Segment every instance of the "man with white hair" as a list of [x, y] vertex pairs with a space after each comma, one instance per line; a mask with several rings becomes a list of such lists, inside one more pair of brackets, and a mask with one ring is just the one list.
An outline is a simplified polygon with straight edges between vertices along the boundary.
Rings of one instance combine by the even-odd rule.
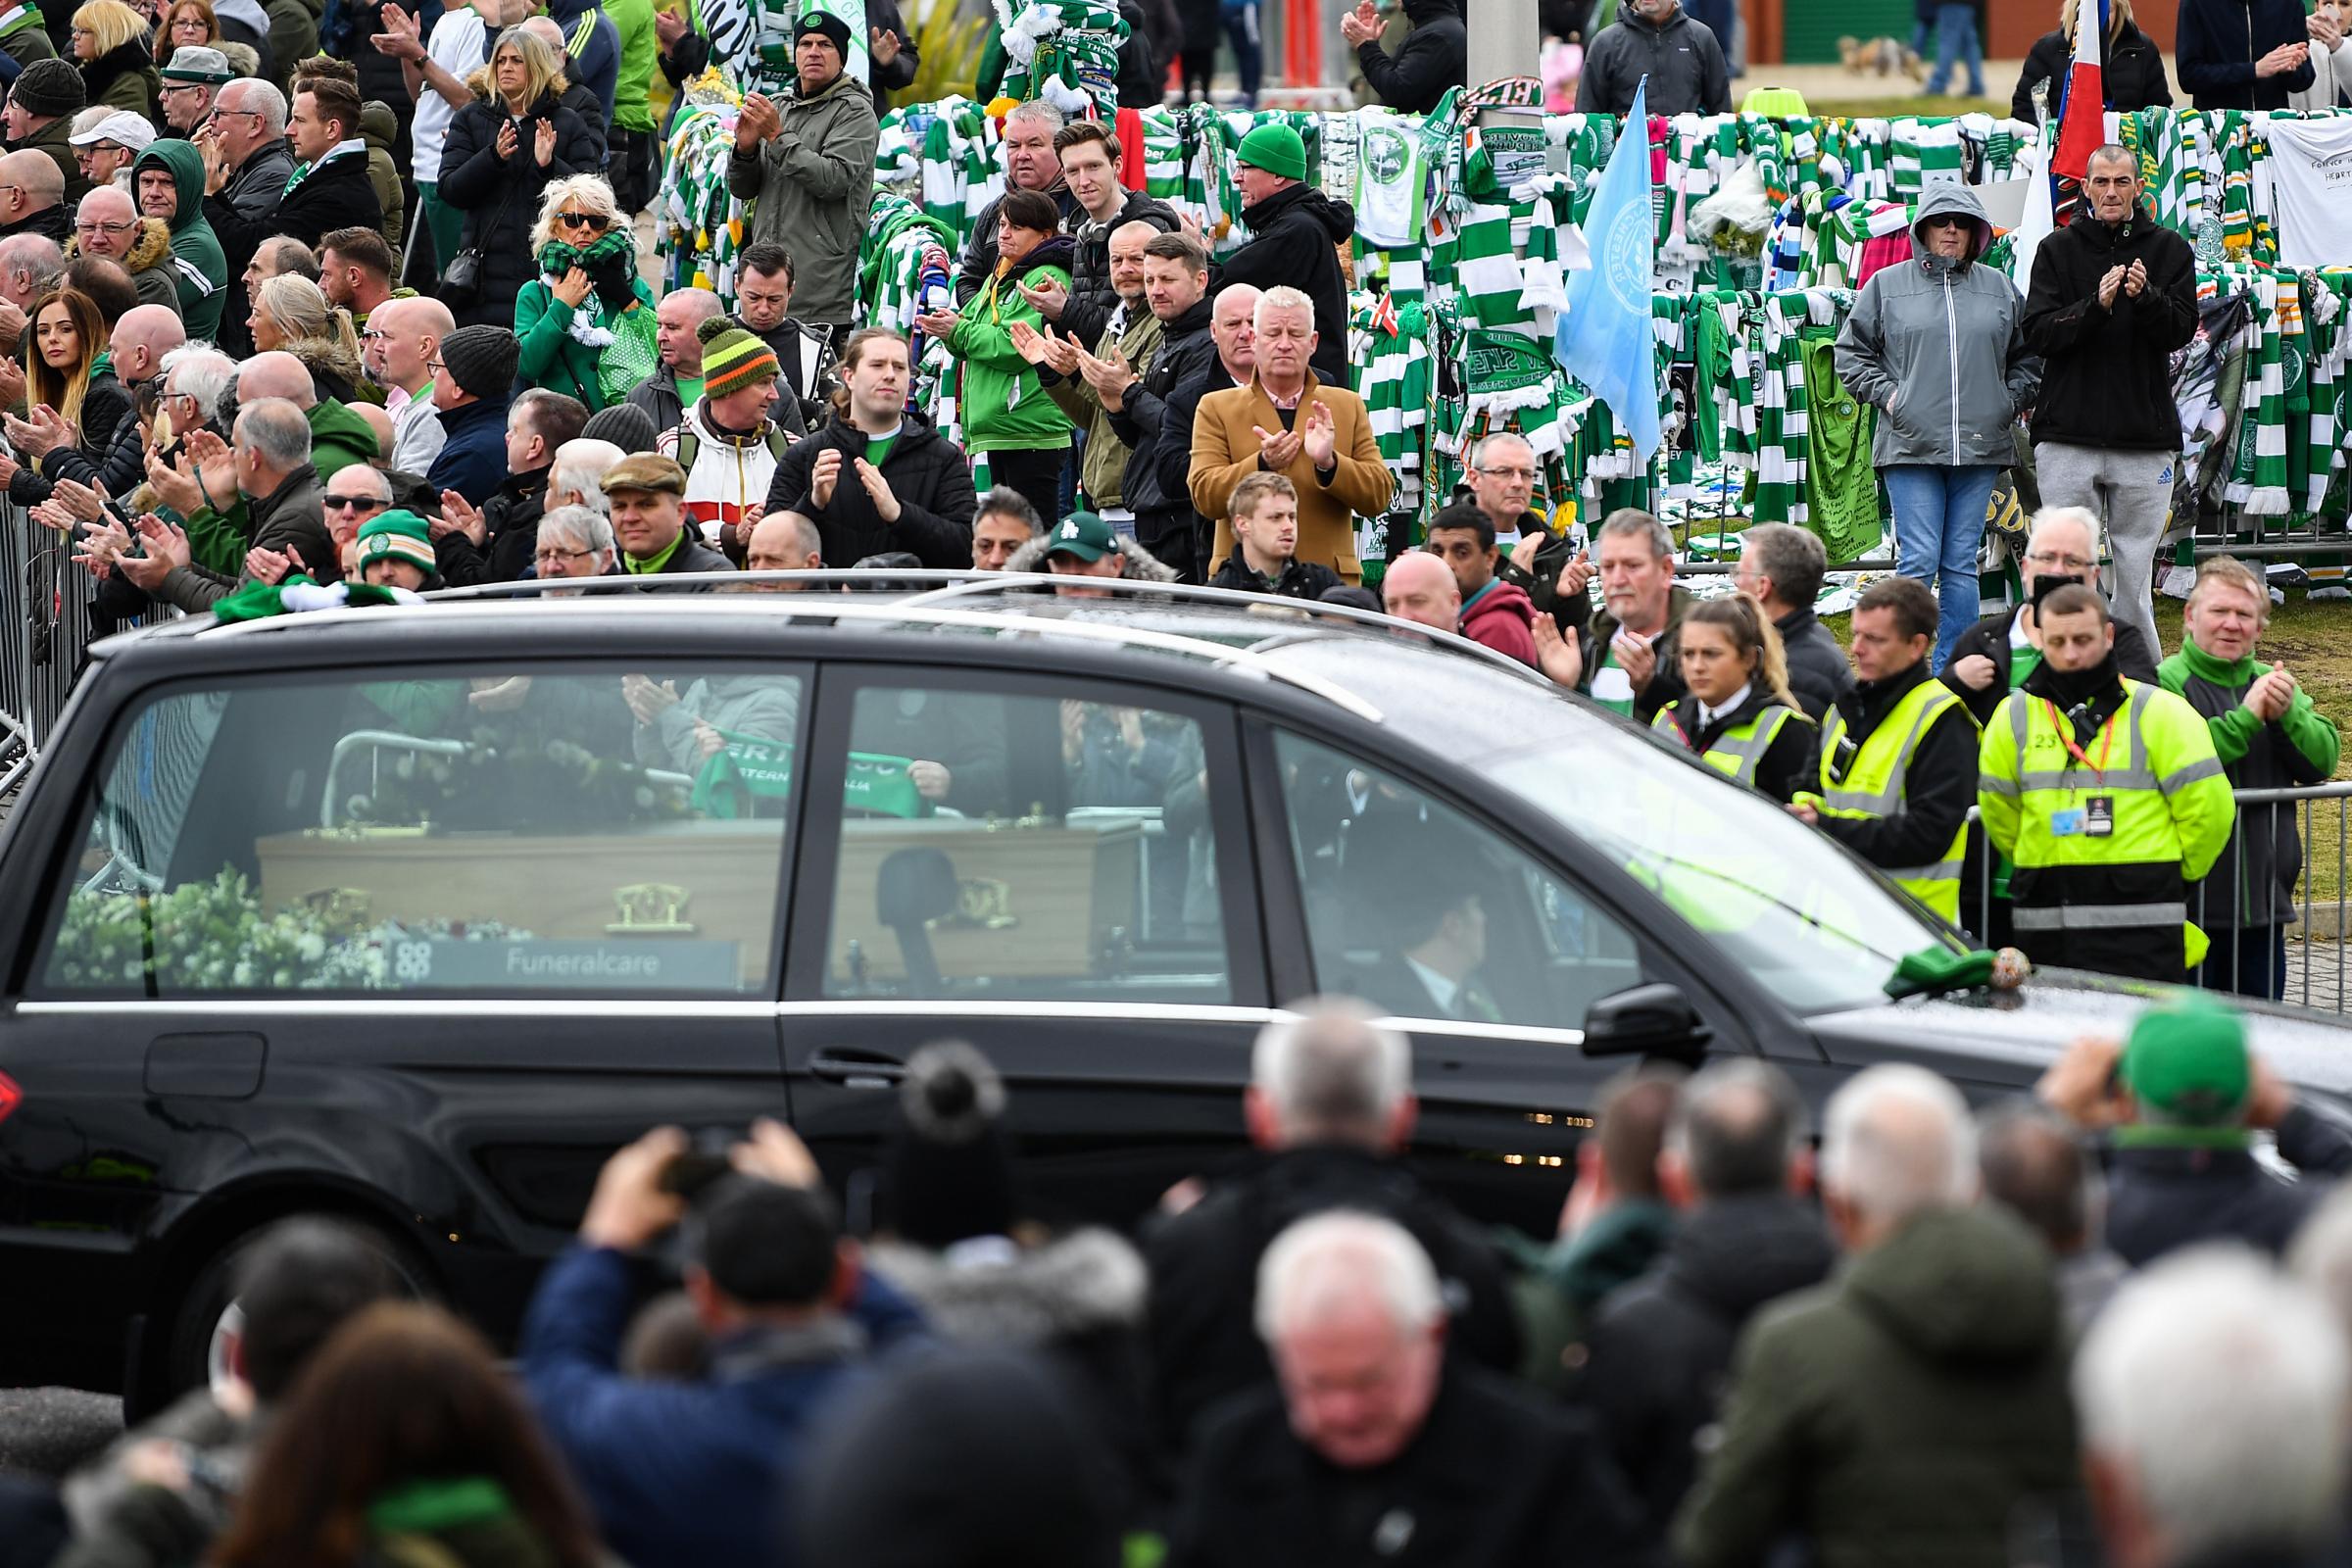
[[2328, 1561], [2343, 1521], [2352, 1369], [2341, 1328], [2316, 1295], [2248, 1252], [2211, 1248], [2166, 1261], [2125, 1284], [2083, 1344], [2072, 1380], [2082, 1428], [2082, 1474], [2110, 1568], [2284, 1568]]
[[560, 444], [551, 467], [544, 504], [549, 513], [564, 507], [585, 507], [601, 515], [609, 515], [609, 501], [599, 482], [603, 474], [628, 455], [616, 443], [584, 436]]
[[[2027, 604], [1981, 618], [1958, 638], [1940, 675], [1969, 708], [1981, 726], [1989, 723], [2002, 699], [2042, 662], [2036, 606], [2051, 592], [2071, 581], [2100, 587], [2100, 529], [2096, 516], [2080, 507], [2045, 507], [2034, 514], [2022, 564]], [[2157, 650], [2133, 623], [2119, 618], [2115, 624], [2114, 654], [2119, 670], [2132, 680], [2153, 683], [2157, 680]]]
[[168, 308], [178, 315], [178, 298], [172, 270], [169, 224], [161, 220], [141, 218], [131, 194], [109, 182], [95, 187], [81, 199], [67, 254], [97, 257], [115, 262], [127, 271], [142, 303]]
[[1975, 1132], [1964, 1099], [1951, 1084], [1919, 1066], [1888, 1063], [1857, 1074], [1829, 1101], [1819, 1164], [1825, 1211], [1849, 1260], [1830, 1282], [1770, 1306], [1746, 1331], [1717, 1444], [1676, 1524], [1673, 1545], [1686, 1568], [1755, 1564], [1788, 1533], [1801, 1532], [1819, 1568], [1877, 1568], [1887, 1563], [2004, 1563], [2018, 1505], [2064, 1493], [2074, 1481], [2074, 1429], [2066, 1383], [2068, 1346], [2050, 1255], [2041, 1241], [2006, 1210], [1980, 1203]]
[[1411, 1234], [1393, 1220], [1358, 1211], [1332, 1211], [1298, 1220], [1271, 1242], [1257, 1270], [1253, 1316], [1280, 1382], [1223, 1406], [1204, 1427], [1171, 1534], [1170, 1561], [1192, 1568], [1250, 1568], [1392, 1559], [1471, 1568], [1516, 1568], [1537, 1563], [1605, 1564], [1642, 1560], [1632, 1509], [1584, 1419], [1522, 1390], [1492, 1371], [1446, 1358], [1447, 1313], [1439, 1274]]
[[[537, 577], [543, 580], [581, 578], [617, 574], [617, 544], [610, 522], [602, 511], [581, 505], [566, 505], [549, 510], [540, 518], [535, 539], [533, 564]], [[570, 597], [581, 592], [575, 589], [550, 589], [550, 597]]]
[[[1043, 98], [1023, 101], [1007, 113], [1002, 126], [1000, 148], [1007, 188], [1040, 192], [1054, 200], [1065, 220], [1077, 207], [1077, 199], [1068, 189], [1054, 141], [1066, 120], [1061, 109]], [[997, 239], [1000, 197], [979, 213], [954, 284], [958, 307], [969, 302], [995, 271], [999, 261]]]
[[1297, 488], [1299, 505], [1298, 558], [1332, 567], [1348, 584], [1361, 580], [1353, 531], [1353, 515], [1380, 516], [1389, 507], [1396, 482], [1378, 451], [1363, 399], [1341, 384], [1326, 382], [1309, 367], [1319, 342], [1316, 302], [1298, 289], [1283, 285], [1269, 288], [1259, 297], [1254, 318], [1254, 374], [1249, 385], [1203, 396], [1196, 412], [1188, 481], [1193, 505], [1201, 516], [1214, 521], [1216, 537], [1208, 561], [1221, 563], [1234, 549], [1229, 516], [1231, 495], [1243, 477], [1255, 471], [1283, 472]]
[[1267, 1382], [1265, 1349], [1251, 1332], [1250, 1306], [1257, 1259], [1277, 1233], [1298, 1217], [1327, 1209], [1354, 1207], [1402, 1224], [1436, 1262], [1456, 1314], [1451, 1343], [1490, 1367], [1506, 1370], [1515, 1364], [1519, 1344], [1499, 1262], [1486, 1238], [1440, 1198], [1422, 1188], [1401, 1164], [1416, 1115], [1408, 1041], [1352, 1000], [1317, 999], [1298, 1004], [1295, 1016], [1267, 1025], [1257, 1036], [1243, 1109], [1251, 1141], [1265, 1156], [1254, 1168], [1148, 1229], [1145, 1250], [1153, 1284], [1148, 1333], [1155, 1371], [1154, 1407], [1168, 1450], [1182, 1450], [1198, 1417], [1220, 1397]]
[[254, 577], [256, 558], [276, 555], [321, 581], [340, 580], [339, 555], [325, 526], [320, 480], [311, 461], [311, 426], [301, 407], [282, 398], [266, 398], [242, 406], [235, 422], [232, 452], [237, 491], [246, 503], [251, 528], [246, 569], [237, 578], [191, 564], [186, 535], [177, 529], [141, 527], [149, 554], [172, 562], [155, 597], [191, 613], [202, 612]]

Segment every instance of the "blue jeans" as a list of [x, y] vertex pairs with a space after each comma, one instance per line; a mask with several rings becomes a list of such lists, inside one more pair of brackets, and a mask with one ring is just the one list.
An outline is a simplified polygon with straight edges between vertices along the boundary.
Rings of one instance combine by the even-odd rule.
[[1901, 465], [1886, 467], [1884, 474], [1894, 513], [1898, 574], [1921, 580], [1936, 593], [1939, 612], [1931, 669], [1941, 671], [1959, 635], [1979, 617], [1981, 603], [1978, 564], [1987, 506], [2000, 472], [1999, 467]]
[[1940, 94], [1946, 91], [1956, 58], [1965, 60], [1968, 72], [1970, 96], [1984, 95], [1982, 46], [1978, 35], [1975, 11], [1971, 5], [1945, 3], [1937, 7], [1937, 61], [1925, 89], [1931, 94]]
[[1258, 0], [1249, 0], [1246, 4], [1224, 7], [1221, 16], [1222, 24], [1234, 55], [1240, 86], [1246, 105], [1254, 110], [1261, 84], [1263, 52]]

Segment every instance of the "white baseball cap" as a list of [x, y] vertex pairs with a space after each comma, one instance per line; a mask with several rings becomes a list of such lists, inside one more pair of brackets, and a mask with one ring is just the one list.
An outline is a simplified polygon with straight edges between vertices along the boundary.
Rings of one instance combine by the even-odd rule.
[[117, 111], [110, 114], [89, 130], [73, 134], [69, 138], [70, 144], [78, 147], [87, 147], [103, 142], [113, 142], [134, 153], [144, 149], [154, 141], [156, 133], [152, 124], [144, 117], [125, 111]]

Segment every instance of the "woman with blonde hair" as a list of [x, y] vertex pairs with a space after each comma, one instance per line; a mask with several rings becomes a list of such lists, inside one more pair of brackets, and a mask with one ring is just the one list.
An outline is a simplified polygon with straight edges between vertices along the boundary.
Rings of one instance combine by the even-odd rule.
[[176, 49], [184, 47], [222, 47], [223, 38], [217, 14], [210, 0], [172, 0], [166, 10], [155, 33], [154, 56], [159, 69], [168, 64]]
[[122, 0], [86, 0], [73, 15], [71, 40], [74, 58], [83, 76], [87, 103], [125, 110], [160, 124], [160, 77], [149, 46], [147, 20]]
[[1788, 686], [1785, 652], [1777, 631], [1752, 599], [1740, 594], [1697, 604], [1683, 619], [1678, 638], [1680, 672], [1689, 692], [1656, 712], [1651, 727], [1670, 736], [1734, 780], [1787, 805], [1805, 784], [1814, 750], [1813, 729]]
[[605, 156], [604, 134], [559, 101], [568, 85], [556, 53], [538, 36], [518, 24], [500, 33], [483, 73], [468, 81], [478, 97], [455, 115], [444, 147], [437, 192], [441, 200], [465, 215], [459, 258], [445, 272], [441, 295], [461, 324], [512, 325], [520, 289], [539, 273], [532, 231], [548, 186], [561, 179], [601, 170]]
[[265, 280], [257, 290], [247, 323], [258, 352], [283, 351], [295, 354], [311, 370], [320, 396], [347, 403], [354, 395], [360, 378], [360, 346], [350, 313], [332, 305], [318, 284], [294, 273], [280, 273]]
[[[2164, 58], [2155, 44], [2133, 22], [2130, 0], [2109, 0], [2109, 26], [2103, 49], [2102, 81], [2106, 108], [2122, 112], [2170, 105], [2172, 101]], [[2032, 47], [2013, 96], [2012, 116], [2030, 125], [2056, 119], [2073, 56], [2080, 0], [2063, 0], [2058, 30], [2043, 35]], [[2044, 98], [2037, 114], [2034, 92], [2040, 86]]]
[[631, 389], [651, 375], [656, 366], [654, 295], [638, 275], [634, 233], [605, 178], [580, 173], [553, 181], [545, 189], [529, 242], [539, 272], [516, 296], [514, 329], [520, 343], [520, 374], [525, 383], [573, 396], [593, 412], [623, 401]]

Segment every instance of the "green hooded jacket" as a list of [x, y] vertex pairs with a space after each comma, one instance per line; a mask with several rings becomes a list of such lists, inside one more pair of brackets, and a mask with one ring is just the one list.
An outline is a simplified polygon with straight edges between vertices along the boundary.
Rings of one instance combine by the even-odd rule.
[[612, 119], [613, 126], [649, 134], [656, 127], [647, 93], [658, 62], [659, 44], [653, 0], [606, 0], [602, 8], [614, 24], [620, 38], [620, 55]]
[[320, 399], [308, 414], [313, 439], [312, 462], [323, 483], [347, 466], [366, 464], [378, 455], [379, 444], [373, 428], [342, 403], [329, 399]]
[[215, 341], [226, 299], [227, 268], [222, 248], [204, 215], [205, 178], [201, 155], [191, 141], [164, 138], [152, 143], [134, 159], [133, 172], [159, 167], [172, 174], [179, 198], [170, 224], [173, 281], [188, 338]]

